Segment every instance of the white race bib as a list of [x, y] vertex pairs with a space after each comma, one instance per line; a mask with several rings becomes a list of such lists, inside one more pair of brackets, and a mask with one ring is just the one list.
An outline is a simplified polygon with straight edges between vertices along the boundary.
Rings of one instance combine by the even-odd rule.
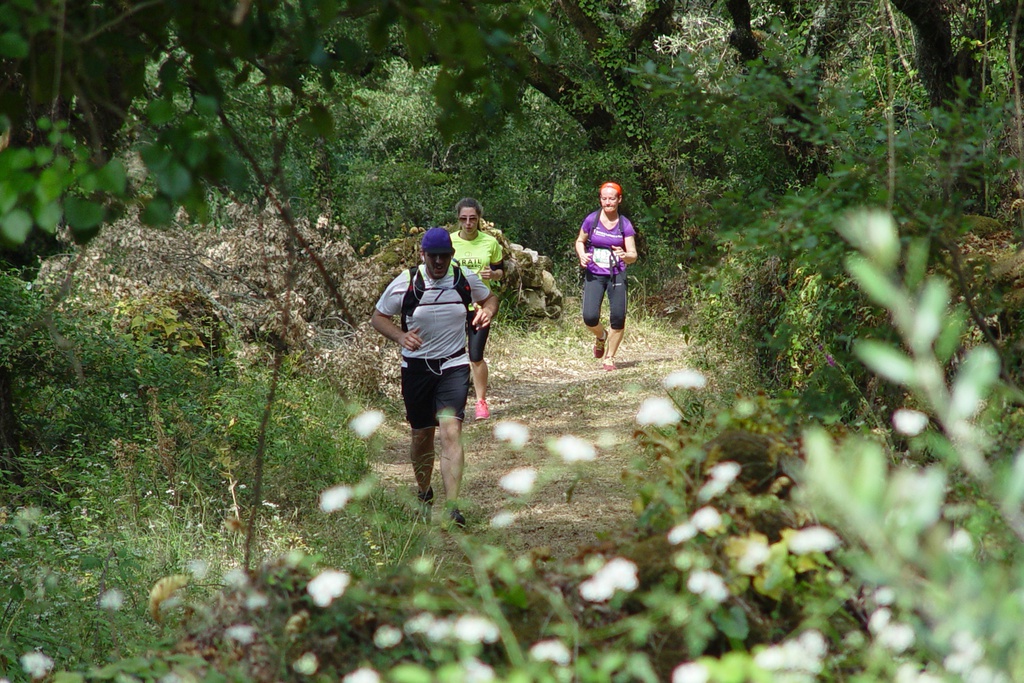
[[612, 264], [613, 254], [610, 248], [599, 248], [595, 247], [593, 253], [593, 263], [597, 266], [606, 269], [610, 269]]

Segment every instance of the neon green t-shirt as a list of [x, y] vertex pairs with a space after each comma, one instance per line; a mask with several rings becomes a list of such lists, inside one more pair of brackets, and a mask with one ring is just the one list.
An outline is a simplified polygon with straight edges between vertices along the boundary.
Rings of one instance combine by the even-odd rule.
[[[455, 252], [454, 258], [465, 268], [478, 274], [483, 268], [503, 261], [503, 251], [499, 242], [492, 236], [479, 230], [473, 241], [464, 240], [457, 232], [452, 233], [451, 237]], [[487, 279], [482, 281], [493, 289], [496, 280]]]

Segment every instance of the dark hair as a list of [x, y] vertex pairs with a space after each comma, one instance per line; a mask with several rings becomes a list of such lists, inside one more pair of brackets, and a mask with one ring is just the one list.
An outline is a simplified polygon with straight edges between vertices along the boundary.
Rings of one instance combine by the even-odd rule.
[[456, 204], [455, 209], [456, 214], [461, 213], [461, 210], [465, 208], [473, 208], [481, 219], [483, 216], [482, 207], [479, 201], [473, 198], [467, 197], [462, 199]]

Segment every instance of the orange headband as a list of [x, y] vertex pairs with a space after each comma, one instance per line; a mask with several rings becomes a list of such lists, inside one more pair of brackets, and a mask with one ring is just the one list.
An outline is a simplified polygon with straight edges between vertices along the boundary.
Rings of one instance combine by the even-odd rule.
[[622, 190], [619, 184], [612, 182], [606, 182], [600, 186], [599, 192], [607, 188], [614, 189], [620, 198], [622, 195]]

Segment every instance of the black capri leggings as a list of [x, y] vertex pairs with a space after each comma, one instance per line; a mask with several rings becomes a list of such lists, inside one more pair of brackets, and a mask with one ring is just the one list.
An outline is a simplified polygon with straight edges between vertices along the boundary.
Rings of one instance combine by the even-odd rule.
[[472, 321], [472, 314], [467, 323], [467, 330], [469, 353], [469, 357], [472, 362], [479, 362], [483, 360], [484, 350], [489, 334], [490, 326], [485, 327], [478, 330], [473, 328]]
[[624, 330], [625, 323], [627, 299], [627, 288], [625, 272], [612, 275], [595, 275], [588, 270], [584, 272], [584, 285], [582, 310], [584, 323], [589, 327], [594, 327], [599, 323], [603, 296], [607, 294], [610, 312], [610, 327], [615, 330]]

